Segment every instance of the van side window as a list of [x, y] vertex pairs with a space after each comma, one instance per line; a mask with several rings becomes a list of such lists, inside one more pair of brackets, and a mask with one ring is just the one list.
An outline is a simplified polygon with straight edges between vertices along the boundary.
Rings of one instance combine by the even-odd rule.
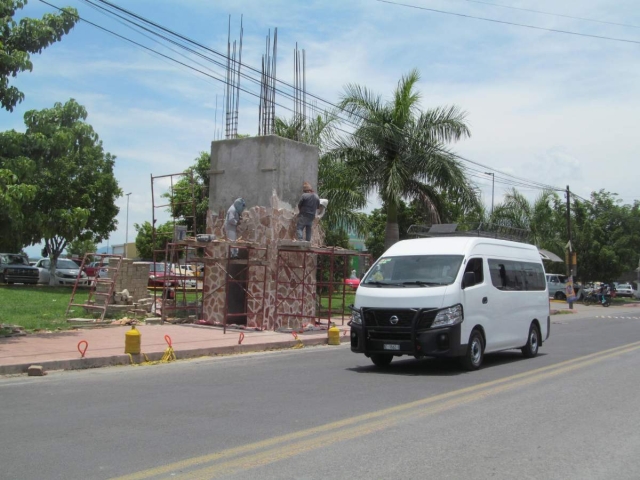
[[[484, 280], [483, 271], [483, 262], [482, 258], [471, 258], [467, 263], [464, 273], [471, 272], [475, 273], [475, 282], [473, 285], [481, 284]], [[472, 286], [471, 284], [467, 286]]]
[[531, 262], [521, 262], [506, 260], [488, 259], [491, 279], [493, 286], [500, 290], [507, 291], [544, 291], [546, 287], [546, 279], [542, 265]]

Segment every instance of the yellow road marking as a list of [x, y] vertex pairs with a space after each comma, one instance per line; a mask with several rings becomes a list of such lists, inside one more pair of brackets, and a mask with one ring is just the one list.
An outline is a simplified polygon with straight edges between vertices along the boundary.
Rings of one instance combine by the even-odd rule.
[[[330, 443], [356, 437], [394, 425], [406, 417], [424, 416], [452, 408], [462, 403], [467, 403], [514, 388], [532, 383], [584, 367], [611, 357], [637, 350], [640, 346], [640, 341], [580, 357], [526, 372], [445, 393], [346, 419], [221, 451], [180, 461], [119, 477], [114, 480], [142, 480], [204, 464], [277, 446], [278, 448], [200, 470], [191, 473], [200, 475], [199, 471], [208, 478], [219, 475], [215, 469], [230, 471], [242, 464], [246, 465], [252, 458], [257, 466], [272, 462], [267, 460], [278, 461], [291, 456], [287, 452], [302, 452], [325, 446]], [[288, 445], [284, 451], [282, 444], [329, 432], [333, 433]], [[404, 412], [451, 399], [451, 401], [417, 412]], [[370, 423], [337, 433], [333, 431], [362, 422]], [[372, 423], [369, 421], [392, 416]]]
[[353, 439], [395, 426], [404, 421], [413, 420], [445, 411], [461, 405], [470, 403], [511, 390], [528, 385], [597, 363], [609, 358], [640, 349], [640, 345], [589, 360], [582, 363], [574, 364], [555, 370], [519, 380], [515, 382], [499, 385], [492, 388], [449, 400], [425, 409], [414, 410], [394, 415], [386, 419], [299, 442], [265, 451], [247, 457], [239, 458], [182, 475], [181, 478], [206, 480], [262, 466], [286, 459], [339, 442]]

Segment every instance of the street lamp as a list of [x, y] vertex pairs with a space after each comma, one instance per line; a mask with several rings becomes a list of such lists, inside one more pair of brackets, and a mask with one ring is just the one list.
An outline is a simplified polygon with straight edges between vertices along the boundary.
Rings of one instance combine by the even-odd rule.
[[492, 193], [491, 212], [491, 216], [493, 216], [494, 204], [494, 197], [495, 177], [495, 173], [491, 172], [483, 172], [487, 175], [491, 175], [492, 177]]
[[126, 194], [127, 198], [126, 222], [125, 246], [124, 247], [124, 257], [128, 259], [128, 229], [129, 221], [128, 223], [129, 213], [129, 204], [130, 196], [132, 192]]

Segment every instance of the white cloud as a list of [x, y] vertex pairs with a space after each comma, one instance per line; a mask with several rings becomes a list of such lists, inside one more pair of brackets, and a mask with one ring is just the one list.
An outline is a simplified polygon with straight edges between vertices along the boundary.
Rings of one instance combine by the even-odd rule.
[[[258, 68], [268, 28], [279, 27], [278, 78], [292, 84], [293, 71], [292, 52], [296, 40], [307, 53], [307, 90], [334, 103], [347, 83], [359, 83], [388, 98], [401, 75], [415, 67], [422, 71], [423, 107], [456, 104], [468, 112], [473, 136], [454, 147], [457, 152], [474, 160], [519, 177], [563, 187], [568, 184], [582, 197], [599, 188], [640, 196], [633, 173], [640, 141], [636, 133], [636, 107], [640, 97], [637, 46], [495, 24], [399, 7], [368, 0], [348, 2], [314, 0], [307, 2], [241, 0], [219, 4], [197, 0], [180, 2], [140, 0], [133, 9], [222, 52], [226, 52], [227, 14], [232, 13], [232, 37], [238, 37], [239, 14], [243, 12], [245, 29], [243, 61]], [[89, 120], [104, 141], [105, 149], [117, 155], [117, 175], [124, 192], [132, 191], [129, 213], [131, 225], [151, 218], [150, 176], [178, 172], [189, 166], [200, 151], [208, 149], [216, 131], [221, 128], [221, 111], [216, 125], [214, 108], [217, 93], [221, 110], [224, 87], [219, 82], [142, 51], [81, 24], [67, 38], [34, 58], [34, 73], [20, 75], [16, 81], [28, 97], [13, 115], [0, 113], [1, 128], [21, 126], [20, 114], [31, 108], [43, 108], [72, 97], [88, 108]], [[411, 0], [415, 5], [547, 27], [615, 37], [638, 38], [637, 30], [451, 0]], [[561, 4], [551, 0], [515, 2], [515, 6], [640, 25], [640, 14], [636, 0], [567, 0]], [[257, 133], [257, 98], [241, 92], [239, 132]], [[81, 14], [129, 36], [131, 32], [80, 5]], [[120, 199], [119, 231], [112, 237], [123, 242], [126, 199]], [[485, 200], [490, 202], [490, 177], [479, 181]], [[292, 102], [279, 91], [276, 102], [290, 108]], [[200, 63], [221, 75], [224, 69], [200, 59]], [[257, 93], [257, 87], [243, 78], [242, 87]], [[496, 203], [507, 186], [496, 184]], [[285, 108], [277, 107], [277, 115], [291, 115]]]

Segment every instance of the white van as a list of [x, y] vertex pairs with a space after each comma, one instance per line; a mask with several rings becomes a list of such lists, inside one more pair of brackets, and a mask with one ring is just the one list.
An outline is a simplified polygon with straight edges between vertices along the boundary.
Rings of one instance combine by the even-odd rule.
[[387, 366], [395, 356], [409, 355], [413, 356], [460, 357], [465, 369], [474, 370], [480, 367], [485, 353], [519, 348], [526, 357], [536, 357], [540, 344], [549, 337], [550, 327], [549, 300], [544, 269], [537, 247], [528, 244], [489, 238], [450, 236], [400, 241], [387, 250], [364, 276], [357, 291], [351, 319], [351, 351], [367, 355], [376, 366]]

